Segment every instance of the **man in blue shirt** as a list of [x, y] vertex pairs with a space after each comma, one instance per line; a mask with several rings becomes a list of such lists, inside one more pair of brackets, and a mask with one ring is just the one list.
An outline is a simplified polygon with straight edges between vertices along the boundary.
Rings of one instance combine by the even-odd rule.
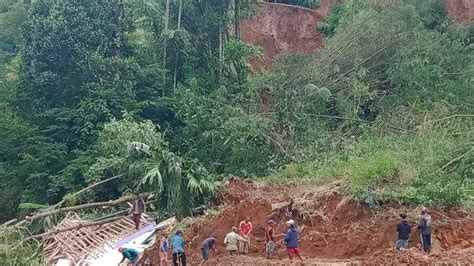
[[294, 220], [290, 220], [287, 222], [288, 228], [288, 230], [284, 238], [285, 243], [286, 241], [288, 256], [289, 256], [290, 264], [292, 263], [294, 255], [296, 255], [303, 263], [303, 259], [300, 253], [299, 246], [298, 233]]
[[125, 248], [121, 247], [120, 249], [119, 247], [119, 251], [123, 256], [122, 260], [119, 263], [119, 265], [127, 259], [133, 264], [131, 265], [136, 265], [139, 256], [139, 252], [134, 249], [130, 248]]
[[170, 240], [170, 244], [172, 249], [173, 264], [174, 266], [178, 266], [179, 265], [179, 261], [181, 261], [182, 266], [186, 266], [185, 242], [185, 241], [183, 237], [183, 233], [181, 231], [177, 231], [175, 236]]

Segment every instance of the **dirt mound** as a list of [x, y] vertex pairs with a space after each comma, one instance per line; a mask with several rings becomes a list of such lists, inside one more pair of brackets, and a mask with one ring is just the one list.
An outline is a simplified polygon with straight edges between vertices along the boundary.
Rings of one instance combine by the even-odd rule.
[[324, 18], [316, 10], [296, 6], [272, 3], [264, 3], [258, 14], [251, 19], [243, 22], [241, 26], [242, 37], [245, 42], [263, 47], [264, 53], [264, 57], [263, 61], [253, 61], [251, 63], [254, 68], [261, 67], [269, 68], [272, 60], [276, 54], [283, 52], [311, 52], [323, 46], [324, 41], [324, 37], [315, 31], [317, 23]]
[[473, 22], [474, 18], [474, 1], [470, 0], [445, 0], [446, 5], [448, 12], [455, 22], [459, 24], [463, 24], [466, 25]]
[[[211, 258], [206, 265], [231, 265], [235, 266], [240, 265], [263, 265], [267, 266], [282, 265], [290, 265], [289, 260], [285, 258], [281, 260], [273, 259], [269, 260], [265, 258], [261, 257], [254, 257], [239, 255], [241, 256], [227, 256], [215, 258]], [[322, 266], [320, 265], [331, 266], [343, 266], [356, 265], [361, 263], [359, 261], [349, 260], [334, 260], [324, 259], [306, 258], [303, 264], [295, 260], [292, 265], [304, 265], [306, 266], [311, 265], [315, 265]]]
[[397, 252], [392, 249], [386, 250], [381, 250], [377, 252], [372, 256], [365, 260], [365, 263], [376, 265], [394, 264], [395, 265], [400, 264], [415, 265], [426, 264], [430, 262], [429, 256], [416, 248], [411, 248], [402, 252]]
[[435, 264], [452, 265], [471, 265], [474, 261], [474, 247], [464, 249], [460, 249], [428, 255], [424, 253], [418, 248], [411, 248], [405, 251], [397, 252], [392, 249], [388, 250], [382, 250], [377, 252], [372, 256], [364, 260], [364, 264], [379, 265], [394, 264], [417, 265]]
[[[432, 211], [434, 231], [433, 240], [433, 254], [428, 257], [420, 251], [420, 237], [415, 230], [411, 236], [410, 249], [404, 252], [393, 252], [393, 246], [396, 239], [396, 227], [399, 213], [406, 210], [401, 206], [392, 206], [374, 210], [347, 197], [341, 191], [341, 184], [337, 182], [325, 187], [316, 187], [300, 185], [271, 185], [245, 180], [234, 179], [228, 182], [226, 191], [222, 193], [221, 200], [224, 206], [216, 216], [194, 218], [191, 226], [184, 231], [188, 244], [188, 256], [191, 262], [197, 263], [201, 260], [200, 245], [204, 239], [212, 235], [218, 236], [217, 252], [211, 254], [211, 265], [230, 265], [285, 265], [288, 259], [278, 260], [264, 260], [264, 229], [269, 218], [277, 221], [276, 236], [285, 233], [285, 221], [292, 218], [297, 222], [300, 235], [302, 253], [308, 260], [305, 265], [326, 264], [330, 265], [365, 264], [384, 264], [403, 263], [416, 264], [438, 262], [450, 263], [455, 262], [473, 262], [474, 232], [474, 219], [470, 213], [454, 209], [442, 211]], [[225, 236], [233, 226], [237, 226], [246, 216], [250, 216], [254, 225], [249, 256], [229, 257], [225, 255], [225, 248], [222, 243]], [[418, 218], [418, 210], [409, 210], [408, 215], [411, 223], [415, 223]], [[282, 256], [286, 257], [284, 244], [281, 237], [277, 244]]]

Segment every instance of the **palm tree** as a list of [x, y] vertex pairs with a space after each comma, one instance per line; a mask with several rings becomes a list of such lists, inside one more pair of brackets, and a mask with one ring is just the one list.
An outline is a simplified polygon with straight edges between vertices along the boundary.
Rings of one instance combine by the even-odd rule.
[[137, 187], [140, 191], [155, 192], [159, 199], [159, 209], [166, 213], [174, 215], [179, 219], [192, 214], [192, 210], [196, 199], [208, 196], [216, 192], [217, 188], [206, 169], [195, 160], [185, 159], [177, 156], [173, 153], [167, 150], [153, 151], [153, 149], [144, 143], [134, 142], [129, 144], [129, 153], [141, 156], [146, 158], [146, 160], [137, 160], [138, 164], [131, 164], [131, 172], [136, 173], [143, 173], [143, 177], [138, 180]]

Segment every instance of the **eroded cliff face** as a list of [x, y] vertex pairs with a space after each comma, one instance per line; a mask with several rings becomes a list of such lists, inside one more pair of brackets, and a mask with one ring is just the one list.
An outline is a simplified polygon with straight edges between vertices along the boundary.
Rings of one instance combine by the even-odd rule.
[[473, 22], [474, 20], [474, 0], [445, 0], [447, 9], [450, 16], [452, 17], [455, 22], [459, 24], [466, 25]]
[[321, 47], [324, 42], [324, 36], [315, 31], [317, 23], [323, 20], [323, 16], [315, 10], [290, 5], [270, 3], [264, 3], [260, 12], [250, 20], [243, 22], [241, 28], [242, 37], [245, 42], [264, 47], [264, 59], [260, 62], [251, 62], [254, 67], [262, 66], [269, 69], [272, 60], [276, 54], [283, 52], [311, 52]]
[[[263, 67], [267, 69], [271, 66], [271, 60], [278, 54], [284, 52], [312, 52], [320, 48], [324, 45], [324, 36], [316, 32], [317, 25], [330, 11], [330, 6], [334, 3], [341, 2], [344, 0], [321, 0], [319, 9], [310, 9], [301, 7], [282, 4], [270, 3], [264, 3], [259, 13], [253, 18], [242, 23], [241, 29], [242, 37], [245, 42], [263, 47], [264, 51], [264, 60], [254, 61], [250, 62], [254, 68]], [[474, 0], [445, 0], [447, 9], [450, 15], [457, 24], [468, 24], [474, 22]]]

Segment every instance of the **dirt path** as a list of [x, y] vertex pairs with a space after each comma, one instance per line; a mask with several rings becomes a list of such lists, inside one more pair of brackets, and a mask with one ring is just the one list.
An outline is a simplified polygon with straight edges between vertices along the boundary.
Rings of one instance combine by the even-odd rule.
[[[216, 216], [207, 218], [201, 217], [195, 218], [187, 222], [192, 225], [185, 229], [185, 234], [188, 244], [188, 258], [194, 265], [201, 261], [200, 244], [206, 238], [212, 235], [218, 236], [217, 252], [212, 254], [208, 265], [287, 265], [287, 261], [283, 240], [278, 241], [279, 249], [285, 259], [281, 260], [266, 260], [264, 250], [264, 228], [268, 219], [273, 219], [278, 223], [276, 235], [285, 233], [285, 221], [292, 218], [297, 222], [300, 233], [302, 254], [308, 259], [304, 265], [333, 265], [370, 264], [374, 265], [400, 263], [459, 263], [470, 264], [474, 263], [474, 219], [471, 213], [456, 209], [440, 211], [432, 210], [434, 232], [433, 241], [433, 255], [427, 256], [421, 251], [419, 235], [415, 232], [411, 235], [410, 249], [402, 253], [393, 252], [393, 246], [396, 239], [395, 227], [398, 222], [398, 214], [406, 209], [402, 205], [394, 204], [375, 210], [357, 203], [342, 194], [341, 184], [335, 183], [326, 187], [315, 187], [300, 185], [288, 186], [272, 185], [242, 180], [231, 180], [221, 198], [223, 207]], [[227, 256], [222, 242], [226, 234], [246, 216], [251, 216], [254, 227], [249, 256]], [[418, 218], [418, 210], [407, 209], [410, 223], [415, 223]]]

